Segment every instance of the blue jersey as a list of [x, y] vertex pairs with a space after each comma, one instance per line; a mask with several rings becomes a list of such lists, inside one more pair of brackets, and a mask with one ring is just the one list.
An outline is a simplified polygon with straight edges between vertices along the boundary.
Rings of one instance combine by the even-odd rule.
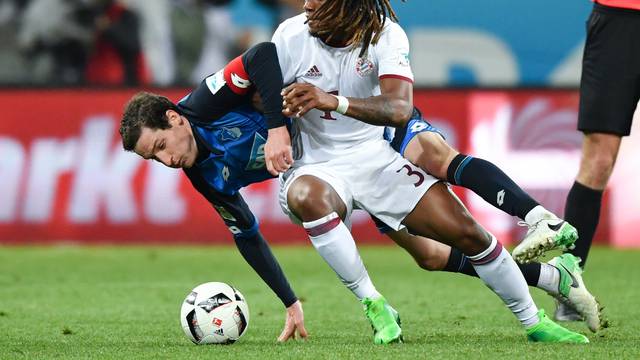
[[217, 191], [229, 195], [235, 195], [239, 189], [253, 183], [260, 182], [273, 177], [266, 169], [264, 154], [264, 146], [266, 142], [267, 132], [265, 119], [263, 115], [247, 106], [237, 108], [211, 123], [206, 125], [191, 124], [197, 140], [208, 149], [208, 155], [196, 162], [194, 166], [208, 184]]
[[[268, 128], [281, 127], [285, 121], [281, 113], [282, 98], [280, 94], [282, 87], [282, 78], [275, 47], [272, 43], [260, 43], [230, 62], [225, 68], [207, 77], [189, 94], [177, 104], [178, 110], [190, 123], [198, 150], [196, 161], [192, 167], [183, 169], [193, 185], [213, 206], [233, 235], [235, 242], [243, 257], [278, 296], [287, 308], [297, 300], [276, 260], [259, 231], [259, 223], [240, 194], [239, 189], [249, 184], [262, 181], [272, 177], [265, 168], [264, 151]], [[251, 109], [253, 91], [260, 93], [265, 115]]]

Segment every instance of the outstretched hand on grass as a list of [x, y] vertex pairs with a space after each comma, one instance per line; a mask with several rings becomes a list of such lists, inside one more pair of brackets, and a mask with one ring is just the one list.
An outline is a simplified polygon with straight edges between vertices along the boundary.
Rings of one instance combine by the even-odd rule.
[[287, 308], [286, 313], [286, 319], [284, 328], [278, 338], [278, 342], [285, 342], [290, 339], [294, 339], [298, 338], [305, 339], [309, 336], [305, 328], [304, 323], [304, 316], [301, 302], [299, 300]]

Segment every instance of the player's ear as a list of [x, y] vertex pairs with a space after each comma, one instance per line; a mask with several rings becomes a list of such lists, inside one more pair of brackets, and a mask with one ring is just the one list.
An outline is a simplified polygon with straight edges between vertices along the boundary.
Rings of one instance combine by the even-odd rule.
[[182, 121], [182, 119], [180, 115], [174, 110], [168, 109], [165, 113], [166, 116], [170, 125], [172, 126], [177, 125], [181, 125]]

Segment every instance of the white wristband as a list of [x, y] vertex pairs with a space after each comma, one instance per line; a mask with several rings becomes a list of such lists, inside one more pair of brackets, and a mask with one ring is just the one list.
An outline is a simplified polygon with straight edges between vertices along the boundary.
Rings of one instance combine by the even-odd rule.
[[347, 98], [343, 96], [340, 96], [334, 95], [338, 101], [338, 103], [337, 107], [335, 111], [339, 113], [344, 115], [347, 111], [349, 106], [349, 102]]

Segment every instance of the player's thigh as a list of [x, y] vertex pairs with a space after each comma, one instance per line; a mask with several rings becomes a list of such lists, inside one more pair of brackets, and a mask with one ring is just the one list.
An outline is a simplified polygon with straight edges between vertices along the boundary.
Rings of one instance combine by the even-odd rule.
[[305, 221], [312, 221], [335, 212], [344, 220], [349, 216], [352, 210], [352, 196], [342, 179], [330, 169], [310, 166], [292, 170], [279, 179], [281, 184], [279, 200], [282, 209], [296, 224]]
[[337, 212], [343, 219], [346, 213], [346, 206], [340, 197], [330, 184], [318, 177], [310, 175], [304, 175], [297, 178], [291, 185], [287, 194], [287, 201], [292, 212], [298, 217], [304, 221], [311, 221], [327, 215], [333, 212]]
[[409, 253], [420, 267], [429, 270], [440, 270], [444, 268], [447, 263], [451, 251], [451, 247], [431, 239], [409, 233], [406, 228], [398, 231], [391, 231], [386, 233], [393, 241]]
[[416, 204], [433, 184], [439, 181], [410, 162], [389, 146], [387, 142], [381, 141], [378, 147], [372, 150], [372, 145], [349, 164], [343, 168], [345, 176], [348, 180], [354, 195], [354, 205], [364, 210], [381, 221], [394, 230], [400, 230], [403, 219], [414, 209]]
[[411, 213], [404, 219], [403, 224], [407, 226], [410, 232], [434, 239], [447, 245], [458, 248], [466, 255], [474, 255], [483, 251], [490, 245], [491, 237], [475, 220], [460, 201], [450, 191], [445, 183], [437, 183], [430, 188], [417, 204]]
[[458, 152], [449, 146], [444, 136], [439, 130], [424, 119], [419, 111], [414, 110], [413, 118], [403, 127], [396, 129], [393, 140], [391, 142], [392, 147], [405, 158], [422, 169], [434, 176], [440, 179], [445, 179], [448, 166]]
[[425, 131], [417, 134], [409, 141], [405, 149], [403, 156], [408, 160], [434, 176], [440, 179], [446, 180], [448, 166], [451, 162], [458, 152], [449, 145], [439, 133], [429, 131]]

